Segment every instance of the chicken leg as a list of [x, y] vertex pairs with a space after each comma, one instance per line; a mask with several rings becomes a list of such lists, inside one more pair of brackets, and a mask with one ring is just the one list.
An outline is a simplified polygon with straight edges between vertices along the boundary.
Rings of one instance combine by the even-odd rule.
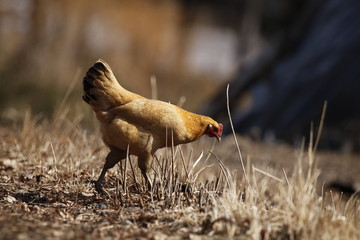
[[101, 173], [99, 177], [95, 183], [95, 189], [96, 189], [98, 193], [103, 194], [106, 192], [103, 189], [102, 184], [104, 180], [107, 170], [113, 167], [120, 161], [126, 157], [126, 152], [122, 150], [115, 148], [111, 148], [111, 150], [106, 157], [106, 161], [104, 165]]
[[139, 167], [144, 178], [146, 182], [148, 189], [151, 190], [152, 186], [152, 184], [148, 175], [150, 169], [151, 163], [153, 158], [152, 155], [148, 155], [144, 156], [139, 156], [138, 159], [138, 167]]

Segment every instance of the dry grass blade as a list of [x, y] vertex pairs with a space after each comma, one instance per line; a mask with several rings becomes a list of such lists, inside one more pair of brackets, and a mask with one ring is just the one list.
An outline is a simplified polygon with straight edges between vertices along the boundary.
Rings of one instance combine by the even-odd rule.
[[127, 147], [126, 156], [124, 164], [123, 175], [123, 190], [126, 195], [127, 192], [127, 183], [126, 185], [127, 179], [127, 164], [130, 160], [129, 151], [129, 144]]
[[241, 152], [236, 136], [235, 130], [233, 124], [231, 115], [229, 99], [229, 85], [228, 83], [226, 91], [227, 101], [227, 110], [230, 124], [234, 138], [234, 139], [238, 153], [240, 161], [242, 168], [242, 169], [246, 182], [249, 183], [249, 180], [247, 176], [244, 163]]
[[178, 148], [180, 153], [181, 161], [183, 166], [184, 172], [185, 170], [186, 180], [190, 179], [189, 178], [189, 173], [186, 165], [185, 162], [184, 154], [183, 153], [180, 146]]
[[151, 76], [150, 78], [151, 88], [151, 95], [152, 99], [156, 100], [157, 98], [158, 100], [157, 87], [157, 80], [155, 76]]
[[82, 72], [83, 71], [79, 68], [76, 72], [73, 79], [72, 80], [59, 106], [56, 108], [57, 110], [54, 114], [54, 123], [56, 123], [60, 122], [61, 118], [63, 118], [66, 114], [67, 111], [65, 111], [67, 102], [72, 92], [74, 91], [75, 87], [79, 82], [80, 75]]
[[285, 170], [284, 168], [282, 169], [284, 177], [288, 186], [290, 186], [289, 180]]
[[229, 169], [225, 166], [219, 157], [217, 156], [212, 152], [210, 152], [216, 159], [218, 162], [222, 173], [225, 178], [229, 189], [230, 189], [234, 192], [236, 192], [235, 188], [234, 187], [234, 181], [231, 176]]
[[256, 172], [258, 172], [277, 181], [281, 183], [283, 183], [283, 180], [271, 174], [260, 169], [255, 167], [252, 165], [252, 169]]
[[184, 105], [186, 101], [186, 97], [185, 96], [181, 96], [179, 99], [177, 104], [176, 105], [180, 107], [184, 107], [182, 106]]
[[136, 175], [134, 169], [131, 159], [129, 162], [133, 178], [135, 186], [137, 192], [140, 192], [139, 183], [138, 183]]
[[201, 160], [203, 156], [203, 151], [201, 151], [200, 156], [196, 159], [191, 168], [189, 172], [189, 176], [192, 176], [193, 174], [193, 172], [195, 168]]
[[327, 107], [327, 101], [325, 101], [323, 107], [321, 115], [320, 123], [319, 126], [316, 139], [314, 147], [314, 150], [312, 150], [316, 153], [320, 139], [322, 132], [325, 120], [325, 118]]

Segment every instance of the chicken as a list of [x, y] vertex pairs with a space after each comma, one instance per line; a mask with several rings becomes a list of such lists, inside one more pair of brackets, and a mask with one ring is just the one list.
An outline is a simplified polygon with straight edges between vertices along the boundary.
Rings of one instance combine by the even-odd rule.
[[215, 137], [220, 142], [223, 126], [209, 117], [204, 116], [189, 112], [177, 106], [161, 101], [148, 99], [125, 89], [119, 84], [108, 64], [102, 60], [98, 60], [87, 72], [83, 80], [83, 100], [90, 105], [91, 105], [100, 123], [100, 128], [104, 143], [109, 147], [110, 151], [106, 157], [105, 163], [101, 173], [98, 179], [95, 183], [96, 190], [100, 193], [104, 193], [102, 186], [107, 170], [111, 168], [121, 160], [125, 158], [127, 154], [138, 156], [138, 166], [149, 187], [151, 188], [151, 183], [148, 174], [150, 166], [153, 156], [158, 149], [168, 146], [188, 143], [194, 141], [204, 134], [210, 137]]

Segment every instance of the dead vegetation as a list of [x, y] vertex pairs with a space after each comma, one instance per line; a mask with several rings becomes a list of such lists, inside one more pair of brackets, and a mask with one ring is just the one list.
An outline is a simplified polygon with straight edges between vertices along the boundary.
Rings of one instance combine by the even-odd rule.
[[346, 201], [341, 200], [339, 196], [324, 192], [319, 194], [316, 190], [318, 174], [316, 155], [311, 147], [306, 151], [300, 151], [291, 176], [284, 170], [261, 171], [248, 159], [244, 164], [245, 175], [239, 161], [236, 167], [227, 165], [221, 156], [202, 142], [187, 146], [167, 149], [158, 153], [156, 160], [152, 163], [154, 187], [152, 191], [148, 192], [133, 157], [122, 162], [107, 175], [105, 187], [109, 193], [108, 197], [99, 196], [94, 189], [92, 181], [96, 179], [103, 163], [106, 150], [96, 131], [89, 132], [79, 126], [78, 120], [68, 120], [66, 112], [49, 121], [33, 116], [28, 112], [21, 123], [13, 123], [0, 129], [1, 138], [0, 153], [0, 239], [67, 239], [71, 238], [94, 239], [116, 238], [127, 239], [222, 239], [226, 238], [241, 239], [359, 239], [360, 206], [358, 197], [352, 197]]

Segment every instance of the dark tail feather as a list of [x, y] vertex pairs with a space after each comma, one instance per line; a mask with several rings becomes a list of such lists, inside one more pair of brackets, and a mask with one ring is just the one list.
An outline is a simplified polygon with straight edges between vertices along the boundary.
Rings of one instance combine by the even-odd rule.
[[104, 110], [110, 107], [113, 102], [114, 102], [112, 93], [115, 88], [119, 86], [119, 85], [114, 76], [108, 64], [102, 60], [100, 58], [87, 72], [83, 80], [83, 89], [84, 93], [82, 97], [85, 102], [96, 108], [100, 110]]

